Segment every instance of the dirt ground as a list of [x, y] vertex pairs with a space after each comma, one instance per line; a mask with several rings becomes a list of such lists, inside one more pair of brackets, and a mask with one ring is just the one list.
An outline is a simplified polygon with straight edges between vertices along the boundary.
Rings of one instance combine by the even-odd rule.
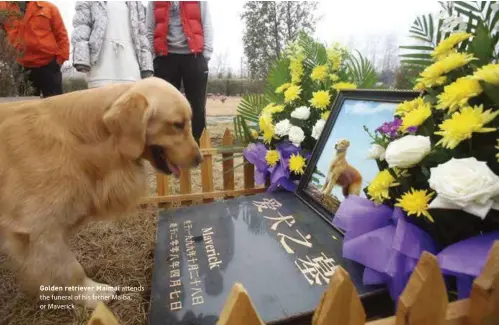
[[[105, 224], [93, 224], [82, 229], [71, 238], [70, 245], [76, 253], [88, 276], [95, 281], [112, 285], [144, 287], [146, 291], [130, 294], [130, 301], [113, 301], [107, 305], [115, 313], [122, 325], [142, 325], [147, 324], [156, 233], [156, 219], [159, 211], [155, 205], [149, 205], [141, 208], [134, 214], [122, 218], [115, 223]], [[27, 296], [19, 290], [6, 258], [0, 254], [0, 324], [19, 325], [35, 324], [40, 325], [86, 325], [91, 312], [78, 306], [75, 310], [41, 310], [39, 306], [43, 303]], [[230, 98], [224, 103], [216, 99], [209, 99], [207, 110], [208, 116], [225, 116], [234, 114], [238, 100], [237, 98]], [[209, 117], [208, 128], [213, 141], [213, 147], [219, 146], [226, 128], [233, 129], [232, 123], [219, 123], [216, 118]], [[214, 185], [216, 190], [222, 190], [222, 164], [217, 156], [213, 163]], [[201, 192], [200, 170], [192, 170], [192, 192]], [[242, 187], [243, 178], [242, 167], [235, 168], [236, 189]], [[150, 175], [150, 185], [151, 195], [154, 195], [156, 187], [155, 174], [151, 168]], [[178, 184], [176, 180], [170, 180], [172, 194], [178, 193]], [[242, 162], [242, 158], [235, 158], [235, 166]]]

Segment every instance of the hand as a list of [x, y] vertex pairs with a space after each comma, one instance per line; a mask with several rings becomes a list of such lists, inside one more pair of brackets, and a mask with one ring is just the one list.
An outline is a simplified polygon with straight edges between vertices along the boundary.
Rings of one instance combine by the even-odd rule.
[[85, 65], [77, 64], [79, 65], [75, 65], [75, 69], [79, 72], [86, 73], [90, 72], [90, 67]]

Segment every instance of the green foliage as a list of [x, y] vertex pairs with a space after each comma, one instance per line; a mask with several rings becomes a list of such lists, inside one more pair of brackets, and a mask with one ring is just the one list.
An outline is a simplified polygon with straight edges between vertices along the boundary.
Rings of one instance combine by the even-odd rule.
[[[440, 2], [443, 10], [443, 14], [448, 17], [436, 17], [431, 14], [423, 15], [416, 18], [410, 30], [410, 37], [416, 41], [416, 44], [408, 46], [400, 46], [401, 49], [408, 50], [407, 53], [400, 55], [402, 59], [401, 63], [414, 69], [422, 70], [433, 63], [431, 55], [438, 43], [452, 34], [458, 31], [464, 31], [474, 34], [474, 38], [462, 42], [459, 50], [464, 50], [475, 55], [479, 59], [478, 64], [483, 65], [491, 59], [498, 60], [497, 46], [499, 38], [499, 33], [497, 32], [499, 19], [499, 11], [494, 11], [494, 4], [497, 5], [497, 1], [484, 1], [480, 2], [474, 1], [456, 1], [454, 2]], [[456, 21], [460, 20], [462, 24], [450, 23], [450, 17], [454, 17]]]
[[[304, 59], [302, 63], [304, 71], [300, 83], [301, 91], [299, 103], [293, 103], [292, 107], [286, 106], [286, 112], [275, 114], [276, 121], [289, 117], [289, 112], [299, 106], [310, 106], [309, 101], [316, 90], [328, 90], [331, 94], [330, 109], [337, 93], [331, 88], [334, 82], [329, 77], [325, 80], [320, 82], [311, 79], [312, 70], [319, 65], [329, 65], [328, 51], [335, 50], [340, 56], [342, 62], [338, 70], [333, 72], [339, 77], [338, 81], [351, 82], [355, 83], [358, 88], [373, 88], [377, 81], [377, 77], [373, 65], [357, 51], [352, 53], [340, 48], [326, 48], [324, 44], [318, 42], [305, 33], [300, 33], [299, 37], [296, 42], [289, 44], [285, 51], [286, 55], [274, 61], [266, 78], [266, 83], [263, 95], [250, 95], [244, 96], [238, 108], [238, 114], [234, 121], [237, 138], [245, 145], [255, 140], [251, 136], [249, 129], [259, 131], [258, 120], [263, 109], [270, 103], [284, 104], [284, 98], [282, 93], [276, 93], [276, 89], [286, 83], [291, 83], [290, 58], [294, 56], [298, 48], [303, 55]], [[312, 128], [311, 121], [317, 121], [320, 117], [320, 111], [316, 109], [311, 109], [312, 118], [306, 123], [302, 121], [293, 121], [294, 125], [300, 126], [306, 133], [310, 134]], [[307, 146], [312, 146], [316, 142], [308, 138]]]

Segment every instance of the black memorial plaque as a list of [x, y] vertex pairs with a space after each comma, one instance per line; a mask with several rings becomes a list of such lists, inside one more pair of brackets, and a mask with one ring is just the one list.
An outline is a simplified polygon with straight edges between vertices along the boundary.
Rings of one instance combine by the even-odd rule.
[[246, 288], [258, 312], [265, 323], [283, 323], [309, 316], [318, 305], [337, 264], [346, 269], [355, 285], [369, 316], [391, 313], [391, 303], [383, 287], [366, 286], [362, 284], [363, 269], [353, 261], [342, 258], [342, 234], [320, 217], [291, 192], [269, 193], [162, 212], [159, 217], [151, 298], [150, 325], [176, 324], [215, 325], [234, 283], [239, 282]]

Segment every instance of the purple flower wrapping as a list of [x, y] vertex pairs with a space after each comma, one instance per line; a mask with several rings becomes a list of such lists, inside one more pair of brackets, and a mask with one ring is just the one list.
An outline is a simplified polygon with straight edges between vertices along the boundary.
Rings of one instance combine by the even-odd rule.
[[345, 236], [343, 248], [343, 256], [365, 266], [363, 281], [365, 285], [386, 284], [392, 297], [395, 301], [403, 290], [422, 252], [427, 251], [436, 254], [436, 247], [431, 237], [421, 229], [405, 220], [403, 212], [398, 208], [392, 209], [385, 205], [376, 205], [368, 199], [352, 195], [342, 202], [333, 220], [334, 225], [345, 230]]
[[469, 238], [449, 246], [442, 250], [437, 256], [438, 261], [444, 275], [456, 276], [457, 281], [458, 295], [459, 299], [464, 299], [470, 296], [473, 279], [480, 274], [486, 262], [489, 252], [493, 245], [494, 241], [499, 240], [499, 231], [489, 233]]
[[249, 144], [247, 148], [243, 152], [244, 157], [252, 164], [255, 166], [255, 182], [257, 185], [261, 185], [265, 184], [265, 180], [267, 176], [268, 172], [268, 165], [265, 159], [267, 151], [267, 149], [265, 145], [261, 143], [256, 143], [252, 144]]

